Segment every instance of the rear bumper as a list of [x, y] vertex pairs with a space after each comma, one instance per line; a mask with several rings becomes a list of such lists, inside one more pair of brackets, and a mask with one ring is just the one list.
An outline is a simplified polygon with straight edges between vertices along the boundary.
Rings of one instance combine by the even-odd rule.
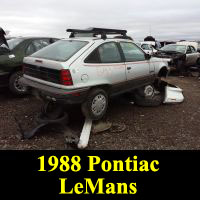
[[0, 72], [0, 87], [4, 87], [7, 86], [9, 81], [9, 77], [10, 73], [8, 72]]
[[89, 88], [84, 88], [71, 90], [67, 90], [53, 87], [49, 86], [33, 81], [23, 77], [20, 80], [21, 84], [27, 86], [28, 86], [34, 89], [33, 94], [42, 98], [43, 99], [49, 100], [64, 104], [79, 104], [83, 102], [86, 98], [88, 93]]

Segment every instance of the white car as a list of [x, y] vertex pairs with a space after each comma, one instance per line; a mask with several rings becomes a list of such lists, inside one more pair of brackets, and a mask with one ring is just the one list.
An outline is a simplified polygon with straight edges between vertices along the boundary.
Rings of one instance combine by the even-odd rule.
[[153, 45], [147, 42], [141, 42], [141, 45], [140, 46], [145, 52], [146, 53], [150, 55], [152, 55], [156, 53], [157, 51], [153, 46]]
[[[82, 111], [85, 116], [95, 120], [102, 118], [105, 114], [108, 106], [109, 97], [120, 94], [129, 92], [133, 93], [135, 103], [139, 105], [147, 105], [151, 106], [160, 105], [163, 101], [163, 94], [159, 85], [159, 78], [163, 76], [167, 76], [169, 70], [167, 62], [162, 61], [162, 59], [149, 56], [131, 40], [127, 39], [126, 30], [120, 30], [94, 28], [85, 30], [69, 29], [66, 31], [71, 32], [70, 38], [61, 40], [43, 49], [24, 59], [24, 76], [21, 80], [22, 84], [27, 85], [35, 89], [40, 97], [44, 99], [51, 100], [60, 104], [82, 104]], [[80, 37], [83, 32], [84, 36], [88, 33], [92, 33], [94, 37]], [[121, 35], [116, 38], [107, 38], [109, 34]], [[75, 35], [79, 33], [79, 38]]]

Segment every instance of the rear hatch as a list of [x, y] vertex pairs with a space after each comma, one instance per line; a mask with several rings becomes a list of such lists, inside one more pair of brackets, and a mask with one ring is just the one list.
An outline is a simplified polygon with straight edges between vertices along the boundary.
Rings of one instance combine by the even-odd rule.
[[24, 58], [24, 67], [23, 65], [24, 73], [24, 77], [29, 79], [35, 81], [51, 86], [60, 88], [64, 88], [68, 87], [73, 88], [73, 81], [71, 75], [70, 69], [70, 65], [84, 53], [94, 42], [92, 41], [84, 41], [86, 40], [81, 41], [77, 39], [61, 40], [51, 45], [44, 48], [39, 51], [28, 57]]

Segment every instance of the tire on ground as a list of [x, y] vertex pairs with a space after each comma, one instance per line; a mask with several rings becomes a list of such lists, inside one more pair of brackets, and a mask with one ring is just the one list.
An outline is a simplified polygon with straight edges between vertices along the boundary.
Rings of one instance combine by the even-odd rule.
[[145, 96], [144, 91], [144, 89], [145, 87], [140, 88], [134, 91], [133, 95], [133, 99], [136, 105], [140, 106], [149, 107], [154, 107], [158, 106], [162, 104], [164, 100], [164, 88], [163, 88], [159, 91], [157, 91], [153, 85], [150, 86], [153, 86], [154, 90], [154, 92], [152, 96]]
[[9, 88], [12, 93], [16, 95], [20, 96], [24, 95], [28, 93], [28, 87], [22, 87], [22, 89], [19, 89], [19, 86], [17, 89], [16, 84], [16, 80], [17, 82], [19, 78], [22, 77], [23, 74], [22, 71], [16, 71], [18, 72], [14, 72], [10, 77], [9, 82]]
[[196, 63], [197, 66], [200, 67], [200, 59], [199, 57]]
[[[107, 110], [108, 104], [108, 96], [105, 90], [98, 88], [96, 89], [94, 89], [90, 91], [86, 100], [82, 105], [81, 107], [83, 115], [87, 118], [89, 118], [93, 120], [100, 120], [105, 114]], [[100, 113], [98, 114], [97, 114], [93, 111], [92, 106], [95, 100], [95, 98], [98, 98], [98, 96], [104, 98], [105, 102], [104, 106], [102, 105], [104, 107]]]

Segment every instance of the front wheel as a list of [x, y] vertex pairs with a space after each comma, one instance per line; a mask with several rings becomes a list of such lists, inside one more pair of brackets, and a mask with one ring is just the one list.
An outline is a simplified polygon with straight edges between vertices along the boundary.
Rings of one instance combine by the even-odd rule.
[[22, 71], [16, 71], [18, 72], [14, 72], [10, 77], [9, 82], [9, 88], [12, 93], [16, 95], [20, 96], [24, 95], [28, 93], [28, 87], [22, 86], [19, 82], [19, 80], [23, 75]]
[[84, 116], [93, 120], [100, 120], [105, 114], [107, 110], [108, 104], [108, 96], [105, 90], [101, 89], [93, 89], [89, 94], [86, 101], [82, 104], [81, 108], [84, 115]]
[[163, 88], [159, 90], [152, 84], [153, 85], [148, 85], [144, 87], [138, 89], [134, 91], [133, 95], [133, 99], [136, 104], [136, 105], [148, 107], [153, 107], [158, 106], [162, 104], [164, 100], [164, 88]]

